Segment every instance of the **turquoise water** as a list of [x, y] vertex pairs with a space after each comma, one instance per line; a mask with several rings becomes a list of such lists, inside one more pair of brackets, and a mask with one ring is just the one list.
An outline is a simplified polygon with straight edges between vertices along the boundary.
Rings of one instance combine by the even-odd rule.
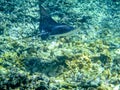
[[[84, 0], [85, 1], [79, 0], [43, 0], [39, 1], [33, 0], [19, 0], [21, 1], [15, 0], [1, 0], [0, 3], [0, 89], [3, 90], [120, 90], [120, 84], [119, 86], [120, 80], [120, 0]], [[74, 27], [74, 30], [70, 34], [66, 33], [63, 33], [59, 35], [49, 35], [46, 40], [42, 40], [40, 36], [41, 34], [40, 29], [39, 31], [40, 25], [40, 10], [39, 5], [43, 6], [50, 17], [56, 22], [61, 24], [63, 23], [70, 26]]]

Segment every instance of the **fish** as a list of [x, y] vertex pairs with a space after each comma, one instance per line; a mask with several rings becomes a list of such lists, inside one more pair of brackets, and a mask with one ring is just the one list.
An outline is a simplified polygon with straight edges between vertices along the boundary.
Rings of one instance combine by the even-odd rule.
[[43, 6], [40, 5], [40, 23], [39, 27], [41, 39], [45, 40], [46, 39], [50, 36], [53, 35], [63, 34], [71, 31], [74, 30], [74, 27], [71, 26], [63, 23], [59, 23], [54, 20], [46, 10]]

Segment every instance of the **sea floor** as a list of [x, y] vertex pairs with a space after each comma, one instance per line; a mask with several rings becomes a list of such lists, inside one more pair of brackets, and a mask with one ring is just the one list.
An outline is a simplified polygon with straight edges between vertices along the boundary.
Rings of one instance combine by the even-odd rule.
[[[46, 40], [42, 40], [39, 36], [39, 29], [38, 31], [39, 22], [36, 20], [40, 18], [39, 17], [37, 1], [33, 0], [24, 0], [12, 2], [12, 1], [5, 2], [0, 0], [0, 5], [5, 4], [5, 6], [0, 6], [3, 9], [0, 9], [0, 19], [1, 17], [0, 26], [0, 90], [120, 90], [120, 26], [120, 0], [112, 0], [108, 1], [100, 0], [89, 0], [91, 1], [85, 0], [84, 2], [80, 0], [64, 0], [66, 1], [58, 0], [57, 1], [51, 0], [47, 0], [41, 3], [50, 13], [53, 19], [61, 23], [66, 23], [75, 27], [75, 31], [70, 35], [59, 36], [50, 37]], [[53, 4], [56, 3], [56, 5]]]

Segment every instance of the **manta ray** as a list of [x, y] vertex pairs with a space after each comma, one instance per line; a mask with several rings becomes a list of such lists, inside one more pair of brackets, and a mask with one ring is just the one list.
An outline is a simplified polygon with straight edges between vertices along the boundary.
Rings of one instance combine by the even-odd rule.
[[63, 34], [71, 31], [75, 29], [73, 27], [66, 24], [61, 23], [57, 23], [48, 13], [43, 6], [40, 5], [40, 25], [39, 26], [41, 39], [47, 39], [50, 35], [54, 35]]

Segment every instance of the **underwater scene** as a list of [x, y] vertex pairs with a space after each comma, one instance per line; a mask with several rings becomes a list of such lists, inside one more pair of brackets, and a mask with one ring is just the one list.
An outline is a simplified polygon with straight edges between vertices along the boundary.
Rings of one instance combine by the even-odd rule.
[[0, 90], [120, 90], [120, 0], [0, 0]]

